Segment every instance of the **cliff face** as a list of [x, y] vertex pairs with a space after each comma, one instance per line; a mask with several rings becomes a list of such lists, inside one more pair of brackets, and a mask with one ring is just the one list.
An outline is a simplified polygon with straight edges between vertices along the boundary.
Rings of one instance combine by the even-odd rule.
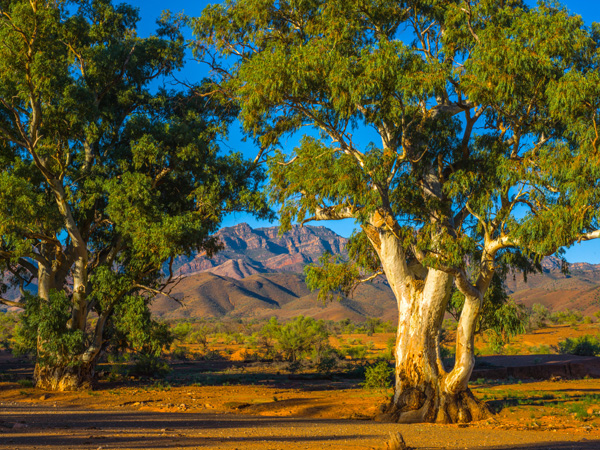
[[207, 258], [205, 253], [200, 253], [189, 258], [181, 257], [176, 261], [177, 273], [181, 275], [189, 275], [201, 272], [209, 272], [230, 277], [236, 279], [242, 279], [253, 274], [262, 273], [284, 272], [301, 273], [305, 265], [318, 262], [319, 257], [325, 252], [344, 255], [347, 240], [328, 229], [324, 227], [307, 226], [303, 227], [295, 226], [288, 232], [280, 236], [276, 227], [252, 229], [249, 225], [243, 223], [236, 226], [221, 229], [216, 236], [223, 245], [224, 249], [212, 258]]

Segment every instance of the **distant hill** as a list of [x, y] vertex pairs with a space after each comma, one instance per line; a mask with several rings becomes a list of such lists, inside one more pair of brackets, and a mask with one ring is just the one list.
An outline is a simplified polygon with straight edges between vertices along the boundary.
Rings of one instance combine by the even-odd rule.
[[[397, 321], [396, 302], [385, 280], [379, 279], [373, 283], [361, 285], [350, 299], [324, 304], [317, 301], [317, 294], [309, 291], [304, 282], [303, 268], [308, 264], [315, 263], [324, 252], [345, 255], [346, 239], [324, 227], [294, 226], [292, 230], [280, 236], [276, 227], [254, 229], [245, 223], [222, 229], [215, 234], [225, 247], [211, 259], [202, 253], [177, 259], [174, 266], [181, 279], [171, 292], [181, 303], [159, 296], [153, 301], [152, 310], [155, 315], [169, 319], [192, 317], [271, 317], [289, 318], [302, 314], [319, 318], [339, 320], [347, 317], [353, 320], [362, 320], [366, 317], [377, 317], [387, 320]], [[561, 272], [560, 260], [550, 257], [543, 260], [543, 273], [530, 275], [526, 284], [520, 274], [509, 276], [505, 283], [514, 300], [529, 306], [539, 302], [552, 310], [577, 309], [588, 315], [600, 310], [600, 265], [581, 263], [571, 264], [567, 275]], [[13, 297], [19, 295], [16, 290], [4, 294]], [[0, 305], [0, 310], [8, 309]]]
[[561, 272], [560, 261], [553, 257], [543, 259], [543, 273], [528, 275], [526, 283], [522, 275], [517, 274], [506, 279], [506, 285], [512, 297], [518, 302], [530, 306], [535, 303], [540, 303], [555, 311], [567, 309], [574, 309], [582, 311], [586, 316], [600, 310], [600, 266], [586, 263], [574, 263], [569, 265], [569, 272], [565, 274]]
[[171, 319], [220, 317], [267, 318], [273, 316], [286, 319], [301, 315], [306, 315], [322, 319], [340, 320], [346, 318], [361, 322], [366, 317], [379, 317], [385, 320], [395, 321], [396, 314], [396, 302], [386, 284], [378, 283], [360, 286], [352, 299], [345, 299], [324, 304], [318, 301], [316, 293], [311, 293], [305, 286], [303, 275], [291, 273], [277, 273], [255, 274], [242, 279], [236, 279], [207, 272], [200, 272], [184, 278], [173, 291], [173, 297], [180, 299], [182, 304], [162, 296], [157, 297], [151, 306], [154, 314], [165, 319]]
[[254, 229], [244, 222], [236, 226], [223, 228], [215, 234], [225, 248], [212, 258], [207, 258], [203, 252], [190, 258], [186, 257], [181, 257], [176, 260], [174, 266], [179, 274], [188, 275], [195, 273], [208, 271], [218, 275], [222, 275], [237, 279], [241, 279], [253, 274], [262, 273], [283, 272], [302, 273], [305, 265], [317, 262], [320, 256], [325, 252], [345, 255], [345, 247], [347, 240], [328, 229], [324, 227], [307, 226], [303, 227], [295, 226], [288, 232], [280, 236], [277, 227], [260, 228]]
[[152, 306], [153, 313], [166, 319], [176, 319], [190, 317], [218, 317], [227, 316], [253, 318], [276, 316], [284, 319], [303, 314], [318, 318], [340, 320], [346, 317], [355, 320], [362, 320], [366, 317], [380, 317], [386, 320], [396, 320], [396, 302], [387, 284], [382, 280], [358, 288], [352, 298], [323, 304], [317, 300], [317, 293], [310, 293], [304, 282], [303, 268], [308, 264], [317, 263], [324, 252], [345, 255], [346, 239], [324, 227], [294, 226], [292, 230], [280, 236], [276, 227], [254, 229], [244, 223], [233, 227], [223, 228], [216, 235], [224, 246], [223, 250], [209, 260], [204, 253], [178, 259], [175, 265], [177, 274], [184, 276], [171, 294], [180, 300], [181, 304], [162, 296], [157, 297]]
[[[234, 227], [224, 228], [216, 234], [225, 249], [209, 260], [204, 254], [179, 258], [176, 263], [178, 273], [185, 276], [173, 292], [185, 306], [163, 297], [157, 299], [152, 307], [155, 314], [167, 318], [232, 316], [237, 317], [264, 317], [275, 316], [286, 318], [301, 314], [336, 320], [347, 317], [357, 321], [369, 316], [396, 321], [396, 303], [389, 287], [383, 279], [359, 287], [352, 298], [323, 305], [316, 300], [316, 293], [310, 293], [304, 284], [303, 269], [306, 264], [315, 263], [324, 252], [345, 255], [346, 239], [323, 227], [293, 227], [291, 231], [279, 236], [277, 227], [254, 229], [244, 223]], [[543, 273], [529, 275], [527, 284], [519, 273], [506, 279], [507, 288], [515, 300], [528, 306], [534, 303], [542, 303], [552, 310], [577, 309], [589, 315], [600, 309], [600, 266], [584, 263], [571, 264], [567, 275], [562, 274], [560, 260], [550, 257], [543, 260]]]

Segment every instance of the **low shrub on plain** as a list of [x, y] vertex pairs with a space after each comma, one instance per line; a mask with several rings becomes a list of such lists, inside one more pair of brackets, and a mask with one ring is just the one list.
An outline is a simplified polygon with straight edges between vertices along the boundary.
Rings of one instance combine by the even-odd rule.
[[600, 355], [600, 339], [596, 336], [586, 335], [575, 338], [568, 338], [558, 343], [558, 350], [560, 354], [568, 354], [582, 356], [595, 356]]
[[370, 390], [376, 390], [381, 391], [389, 389], [392, 385], [394, 372], [387, 361], [381, 360], [375, 364], [365, 367], [365, 380], [362, 384], [363, 388]]

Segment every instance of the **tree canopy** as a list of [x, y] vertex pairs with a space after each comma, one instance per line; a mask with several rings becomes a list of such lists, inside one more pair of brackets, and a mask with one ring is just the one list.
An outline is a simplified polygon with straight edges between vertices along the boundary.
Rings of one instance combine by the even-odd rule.
[[[114, 6], [109, 0], [53, 1], [1, 0], [0, 7], [0, 256], [3, 293], [12, 286], [37, 286], [38, 300], [27, 302], [26, 319], [30, 345], [37, 348], [38, 362], [36, 373], [38, 385], [59, 388], [77, 387], [90, 373], [101, 350], [107, 346], [111, 332], [124, 334], [141, 348], [154, 330], [147, 308], [148, 301], [165, 289], [173, 277], [172, 264], [174, 256], [199, 250], [214, 251], [218, 246], [211, 236], [227, 212], [252, 211], [262, 217], [270, 216], [263, 195], [256, 190], [264, 179], [263, 171], [238, 153], [224, 154], [216, 143], [233, 117], [222, 106], [191, 91], [168, 91], [159, 82], [183, 65], [184, 41], [177, 24], [166, 17], [159, 21], [155, 36], [138, 38], [135, 28], [139, 18], [136, 8], [123, 4]], [[41, 367], [44, 362], [52, 374]]]
[[[195, 56], [213, 67], [213, 98], [224, 98], [240, 106], [239, 117], [248, 135], [255, 138], [268, 161], [272, 202], [278, 205], [284, 228], [296, 221], [355, 219], [360, 227], [349, 243], [352, 260], [340, 266], [338, 261], [325, 261], [323, 268], [314, 268], [309, 278], [314, 286], [349, 291], [355, 283], [383, 272], [398, 299], [400, 323], [396, 353], [396, 392], [389, 414], [402, 421], [428, 420], [463, 421], [480, 415], [465, 386], [473, 366], [473, 335], [485, 295], [495, 276], [511, 265], [531, 271], [539, 256], [553, 253], [576, 240], [596, 237], [598, 161], [597, 149], [599, 26], [588, 27], [556, 2], [541, 2], [533, 9], [522, 1], [460, 0], [447, 1], [335, 0], [231, 0], [207, 7], [202, 16], [191, 21], [196, 38]], [[455, 368], [446, 375], [433, 351], [453, 282], [464, 298], [457, 334], [457, 354]], [[282, 147], [284, 137], [304, 135], [293, 151]], [[359, 137], [365, 128], [377, 134], [377, 141], [366, 143]]]

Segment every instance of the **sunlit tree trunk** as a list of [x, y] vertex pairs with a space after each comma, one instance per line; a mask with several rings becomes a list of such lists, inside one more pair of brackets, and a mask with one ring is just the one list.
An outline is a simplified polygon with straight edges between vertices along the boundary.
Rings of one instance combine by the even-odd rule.
[[439, 354], [439, 337], [442, 323], [451, 292], [453, 276], [440, 270], [424, 269], [417, 274], [408, 267], [401, 241], [392, 233], [379, 230], [375, 236], [372, 229], [369, 237], [377, 250], [387, 278], [397, 300], [399, 313], [398, 330], [395, 351], [395, 389], [393, 398], [379, 419], [404, 423], [423, 422], [458, 423], [482, 419], [489, 415], [487, 408], [473, 396], [468, 387], [468, 381], [472, 372], [474, 363], [473, 343], [474, 327], [481, 303], [479, 299], [468, 299], [459, 322], [457, 337], [457, 354], [455, 366], [449, 374], [445, 370]]

